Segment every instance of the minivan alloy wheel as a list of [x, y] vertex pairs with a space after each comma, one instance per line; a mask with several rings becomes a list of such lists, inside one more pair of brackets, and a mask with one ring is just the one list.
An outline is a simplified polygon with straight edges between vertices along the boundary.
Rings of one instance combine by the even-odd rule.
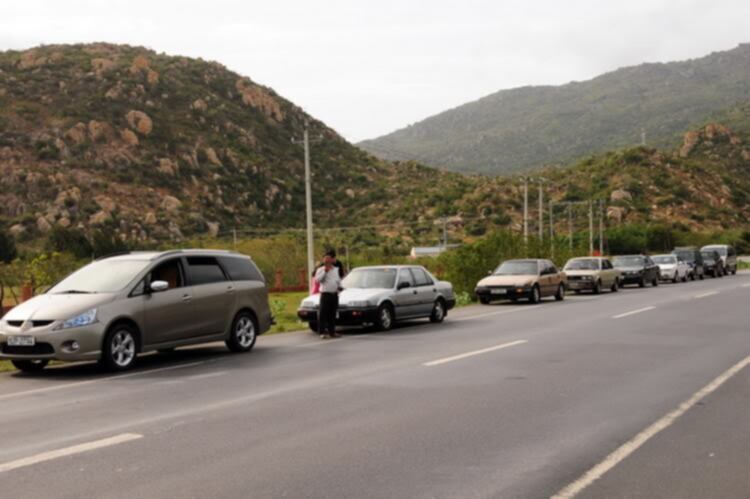
[[136, 346], [135, 339], [130, 331], [122, 329], [117, 331], [112, 337], [110, 353], [113, 362], [119, 367], [123, 368], [129, 366], [132, 362], [136, 353]]
[[236, 335], [238, 344], [243, 348], [247, 348], [253, 344], [256, 335], [254, 323], [248, 316], [244, 316], [239, 319], [235, 325], [235, 335]]

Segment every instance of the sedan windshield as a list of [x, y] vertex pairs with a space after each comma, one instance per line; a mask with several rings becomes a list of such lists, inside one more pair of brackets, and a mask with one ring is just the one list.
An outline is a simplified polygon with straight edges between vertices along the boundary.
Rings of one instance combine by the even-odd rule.
[[494, 271], [494, 275], [536, 275], [538, 272], [538, 264], [534, 261], [505, 261]]
[[396, 278], [397, 270], [392, 268], [379, 268], [377, 269], [357, 269], [352, 271], [342, 282], [342, 286], [347, 289], [357, 288], [360, 289], [389, 289], [394, 288]]
[[100, 260], [92, 263], [81, 268], [68, 276], [48, 291], [48, 293], [57, 294], [110, 293], [120, 291], [133, 281], [137, 275], [147, 267], [150, 262], [145, 260]]
[[599, 261], [595, 259], [578, 259], [576, 260], [571, 260], [565, 265], [565, 270], [599, 270]]
[[644, 262], [644, 258], [640, 256], [625, 256], [621, 257], [615, 257], [613, 260], [613, 265], [617, 267], [638, 267], [643, 266]]
[[678, 259], [674, 256], [666, 255], [664, 256], [655, 256], [651, 259], [657, 264], [676, 264]]

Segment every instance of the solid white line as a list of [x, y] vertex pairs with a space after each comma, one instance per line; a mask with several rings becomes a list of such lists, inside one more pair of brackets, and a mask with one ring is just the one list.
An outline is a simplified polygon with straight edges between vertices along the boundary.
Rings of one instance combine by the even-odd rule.
[[615, 319], [618, 319], [637, 314], [652, 310], [653, 310], [657, 307], [654, 306], [650, 306], [624, 313], [617, 315], [616, 315], [611, 318]]
[[107, 381], [127, 378], [167, 371], [195, 366], [203, 364], [209, 361], [200, 361], [191, 363], [149, 370], [126, 374], [118, 375], [59, 385], [23, 391], [0, 395], [0, 400], [4, 400], [17, 397], [60, 390], [68, 388], [78, 387]]
[[742, 284], [741, 287], [744, 288], [750, 287], [750, 283], [745, 283], [747, 284]]
[[116, 436], [52, 451], [50, 451], [2, 464], [0, 464], [0, 473], [6, 472], [20, 468], [29, 466], [59, 458], [91, 451], [106, 447], [120, 444], [142, 438], [144, 435], [129, 433], [125, 433]]
[[717, 291], [711, 291], [709, 292], [704, 293], [697, 295], [696, 295], [693, 297], [697, 299], [707, 297], [719, 294], [719, 292]]
[[577, 480], [567, 486], [555, 495], [552, 499], [568, 499], [573, 498], [634, 452], [657, 434], [667, 428], [696, 404], [713, 392], [738, 373], [750, 363], [750, 355], [716, 378], [681, 404], [675, 409], [645, 429], [606, 457], [603, 461], [592, 468]]
[[479, 350], [469, 352], [432, 361], [424, 363], [421, 365], [428, 367], [439, 365], [458, 360], [482, 354], [487, 353], [521, 344], [527, 343], [527, 340], [518, 340], [515, 341], [495, 346]]
[[229, 371], [218, 371], [220, 372], [215, 372], [196, 375], [190, 376], [184, 379], [188, 380], [192, 380], [205, 379], [220, 376], [226, 375]]

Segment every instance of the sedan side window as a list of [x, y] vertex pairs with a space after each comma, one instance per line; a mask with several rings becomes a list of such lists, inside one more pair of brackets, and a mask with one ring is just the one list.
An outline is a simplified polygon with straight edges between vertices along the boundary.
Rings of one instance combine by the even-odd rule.
[[411, 271], [414, 277], [414, 281], [417, 286], [427, 286], [432, 284], [431, 280], [422, 269], [418, 268], [412, 268]]
[[415, 283], [411, 273], [408, 269], [402, 269], [399, 273], [398, 286], [400, 289], [403, 285], [403, 283], [408, 283], [409, 287], [414, 287]]
[[226, 281], [227, 279], [223, 271], [216, 258], [210, 257], [187, 257], [191, 280], [191, 284], [196, 285], [200, 285]]

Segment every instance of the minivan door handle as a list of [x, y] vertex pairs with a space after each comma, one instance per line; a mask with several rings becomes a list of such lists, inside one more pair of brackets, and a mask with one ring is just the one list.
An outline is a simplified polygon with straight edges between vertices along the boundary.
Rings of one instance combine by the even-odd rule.
[[228, 286], [226, 290], [227, 293], [233, 293], [235, 289], [234, 286]]
[[188, 302], [192, 300], [192, 296], [187, 294], [186, 294], [182, 296], [181, 300], [184, 302]]

